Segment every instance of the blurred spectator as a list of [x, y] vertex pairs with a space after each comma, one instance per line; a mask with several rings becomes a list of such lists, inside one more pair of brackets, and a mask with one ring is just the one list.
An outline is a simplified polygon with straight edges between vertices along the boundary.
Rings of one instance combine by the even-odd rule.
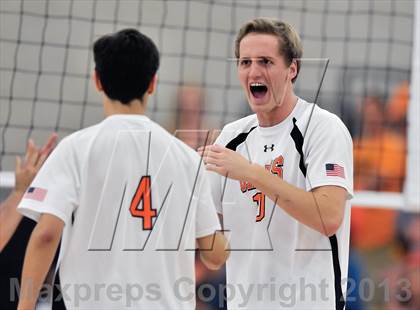
[[[204, 89], [196, 85], [181, 85], [177, 94], [177, 111], [175, 127], [174, 131], [177, 138], [178, 138], [194, 149], [196, 149], [200, 146], [214, 142], [206, 140], [211, 138], [208, 130], [202, 130], [202, 123], [205, 93]], [[198, 252], [196, 258], [196, 280], [197, 290], [196, 295], [197, 299], [196, 308], [198, 310], [225, 309], [219, 307], [219, 300], [223, 300], [223, 296], [219, 296], [220, 288], [225, 282], [225, 272], [223, 267], [218, 271], [210, 271], [205, 267], [199, 258]], [[216, 296], [210, 301], [207, 301], [212, 292], [206, 289], [210, 287], [214, 288], [213, 292], [216, 292]]]
[[[390, 127], [388, 117], [391, 104], [387, 105], [376, 96], [367, 96], [360, 107], [362, 126], [360, 137], [354, 140], [355, 186], [356, 191], [366, 190], [386, 192], [401, 192], [405, 175], [405, 163], [406, 157], [405, 132], [399, 132]], [[384, 290], [379, 285], [384, 279], [383, 272], [399, 260], [398, 242], [396, 240], [396, 220], [398, 211], [390, 209], [370, 208], [353, 206], [351, 218], [351, 245], [359, 252], [367, 277], [373, 281], [374, 285], [373, 300], [367, 302], [367, 309], [375, 308], [382, 309], [385, 305], [385, 299]], [[406, 117], [401, 112], [399, 118]]]
[[[416, 309], [420, 309], [420, 214], [400, 212], [397, 221], [397, 238], [400, 242], [403, 253], [403, 257], [400, 263], [390, 268], [385, 275], [390, 281], [390, 302], [387, 309], [397, 310], [408, 309], [412, 310]], [[405, 134], [407, 125], [406, 116], [409, 99], [409, 85], [406, 80], [395, 89], [387, 108], [387, 118], [389, 119], [391, 128], [394, 132], [401, 133], [402, 139], [406, 140]]]
[[397, 192], [401, 191], [405, 174], [405, 161], [406, 155], [405, 136], [405, 132], [398, 132], [387, 127], [388, 121], [386, 117], [389, 113], [386, 113], [385, 106], [378, 97], [371, 97], [367, 96], [364, 101], [361, 108], [362, 126], [362, 130], [360, 136], [354, 140], [355, 174], [355, 189], [360, 190], [385, 191]]
[[[387, 191], [400, 192], [405, 173], [405, 142], [401, 135], [393, 132], [385, 127], [385, 117], [384, 104], [376, 97], [366, 97], [361, 108], [363, 122], [362, 123], [362, 131], [360, 137], [354, 140], [355, 184], [355, 190]], [[385, 210], [374, 208], [353, 208], [352, 213], [352, 232], [351, 236], [353, 246], [360, 249], [373, 249], [381, 247], [388, 247], [395, 238], [395, 227], [397, 211], [393, 210]]]
[[349, 263], [347, 285], [347, 289], [346, 310], [364, 310], [365, 306], [361, 298], [360, 291], [360, 284], [365, 272], [362, 260], [357, 250], [351, 249], [349, 257]]
[[177, 100], [177, 111], [175, 127], [176, 132], [176, 136], [190, 146], [195, 149], [203, 144], [206, 138], [206, 134], [202, 131], [200, 131], [202, 123], [203, 109], [205, 94], [203, 88], [195, 85], [183, 85], [178, 89]]
[[[0, 309], [16, 309], [18, 301], [17, 295], [19, 291], [14, 291], [12, 296], [12, 282], [16, 285], [20, 282], [22, 266], [27, 243], [34, 227], [36, 223], [17, 212], [16, 208], [24, 194], [44, 162], [53, 149], [57, 139], [57, 134], [52, 134], [45, 145], [41, 148], [37, 147], [32, 140], [28, 140], [25, 158], [16, 157], [15, 180], [15, 187], [5, 201], [0, 204], [0, 269], [2, 273], [0, 280]], [[12, 300], [13, 296], [17, 297]]]
[[405, 226], [402, 230], [402, 237], [406, 246], [404, 249], [404, 258], [400, 263], [386, 271], [385, 275], [389, 280], [389, 291], [390, 301], [387, 308], [391, 310], [410, 309], [420, 309], [420, 214], [404, 214], [405, 220], [404, 219]]
[[[413, 267], [413, 258], [417, 258], [417, 270], [419, 267], [420, 263], [418, 254], [420, 250], [420, 227], [419, 216], [412, 213], [403, 212], [399, 212], [397, 220], [396, 233], [397, 231], [397, 240], [398, 240], [404, 256], [402, 264], [407, 263]], [[395, 88], [387, 107], [386, 113], [389, 120], [389, 128], [396, 133], [400, 133], [401, 137], [406, 145], [406, 134], [407, 122], [406, 115], [408, 110], [409, 94], [410, 89], [408, 81], [404, 81]]]
[[408, 81], [404, 81], [399, 85], [397, 86], [390, 99], [386, 109], [386, 116], [389, 125], [392, 129], [401, 134], [405, 137], [406, 125], [407, 124], [406, 117], [408, 107], [409, 97], [409, 85]]

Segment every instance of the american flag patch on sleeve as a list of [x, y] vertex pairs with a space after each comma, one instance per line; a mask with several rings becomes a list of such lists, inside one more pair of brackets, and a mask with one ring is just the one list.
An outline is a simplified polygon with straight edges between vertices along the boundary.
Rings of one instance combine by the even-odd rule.
[[343, 168], [341, 165], [329, 163], [325, 165], [326, 169], [326, 175], [329, 176], [335, 176], [343, 178], [345, 178], [344, 166]]
[[42, 188], [33, 187], [29, 187], [23, 198], [26, 199], [30, 199], [41, 202], [44, 201], [45, 197], [47, 193], [47, 190]]

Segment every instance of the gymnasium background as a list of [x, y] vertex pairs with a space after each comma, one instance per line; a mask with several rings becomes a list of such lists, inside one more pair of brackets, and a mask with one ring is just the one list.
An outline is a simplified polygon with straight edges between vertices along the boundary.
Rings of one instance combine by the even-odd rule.
[[[303, 41], [305, 59], [296, 86], [296, 93], [307, 100], [312, 101], [340, 116], [351, 132], [354, 142], [356, 195], [352, 211], [352, 243], [348, 309], [408, 309], [419, 302], [420, 295], [419, 138], [419, 38], [419, 6], [416, 0], [367, 0], [241, 1], [215, 0], [168, 1], [68, 0], [55, 1], [19, 0], [14, 1], [0, 0], [0, 199], [4, 198], [12, 185], [15, 156], [24, 153], [26, 141], [31, 137], [40, 145], [53, 130], [63, 137], [79, 129], [99, 122], [103, 117], [99, 95], [95, 93], [90, 77], [93, 67], [91, 43], [101, 35], [128, 27], [137, 28], [155, 41], [161, 53], [158, 90], [150, 102], [148, 116], [170, 130], [219, 129], [228, 122], [246, 115], [249, 111], [236, 76], [236, 64], [232, 61], [235, 35], [241, 24], [256, 16], [268, 16], [283, 19], [295, 26]], [[199, 283], [220, 282], [224, 274], [209, 273], [198, 265]], [[200, 135], [176, 133], [194, 148], [202, 142]], [[211, 308], [211, 304], [202, 301], [198, 307]]]

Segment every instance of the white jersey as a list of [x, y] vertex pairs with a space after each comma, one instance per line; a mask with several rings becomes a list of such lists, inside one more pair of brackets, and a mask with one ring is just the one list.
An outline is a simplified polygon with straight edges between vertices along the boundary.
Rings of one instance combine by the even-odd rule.
[[65, 222], [60, 254], [60, 277], [67, 309], [120, 309], [124, 308], [147, 309], [195, 309], [195, 271], [194, 266], [196, 238], [213, 234], [220, 227], [215, 207], [210, 194], [210, 188], [202, 173], [201, 160], [197, 153], [146, 117], [139, 115], [113, 115], [96, 125], [77, 132], [64, 139], [49, 157], [29, 188], [19, 206], [19, 212], [37, 221], [42, 213], [53, 214]]
[[[219, 201], [218, 212], [223, 214], [224, 230], [230, 231], [231, 254], [227, 264], [227, 296], [229, 309], [337, 309], [343, 306], [339, 296], [345, 296], [345, 284], [341, 283], [347, 276], [349, 245], [349, 201], [346, 204], [344, 219], [338, 232], [330, 238], [295, 220], [251, 184], [222, 177], [210, 172], [214, 202]], [[282, 122], [272, 127], [259, 127], [256, 115], [251, 115], [226, 125], [217, 139], [216, 143], [237, 151], [254, 163], [258, 163], [274, 174], [291, 184], [308, 191], [320, 186], [333, 185], [346, 188], [350, 200], [353, 193], [352, 141], [347, 129], [338, 117], [318, 107], [299, 99], [291, 114]]]

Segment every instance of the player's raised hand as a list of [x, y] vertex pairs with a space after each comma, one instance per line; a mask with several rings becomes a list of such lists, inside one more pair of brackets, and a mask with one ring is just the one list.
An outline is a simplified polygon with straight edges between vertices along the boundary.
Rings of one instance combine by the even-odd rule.
[[20, 193], [24, 193], [32, 181], [46, 159], [53, 149], [56, 143], [57, 137], [56, 133], [51, 134], [46, 143], [41, 149], [37, 147], [32, 139], [28, 140], [26, 153], [24, 159], [18, 156], [16, 157], [15, 178], [15, 192]]
[[37, 171], [38, 171], [46, 159], [55, 147], [57, 140], [58, 136], [56, 133], [52, 133], [45, 144], [40, 150], [39, 158], [37, 164]]
[[202, 147], [198, 150], [199, 154], [203, 156], [203, 159], [207, 170], [212, 171], [224, 176], [228, 176], [230, 178], [242, 181], [248, 179], [251, 172], [252, 164], [248, 160], [238, 153], [222, 146], [218, 145], [212, 145], [210, 146]]

